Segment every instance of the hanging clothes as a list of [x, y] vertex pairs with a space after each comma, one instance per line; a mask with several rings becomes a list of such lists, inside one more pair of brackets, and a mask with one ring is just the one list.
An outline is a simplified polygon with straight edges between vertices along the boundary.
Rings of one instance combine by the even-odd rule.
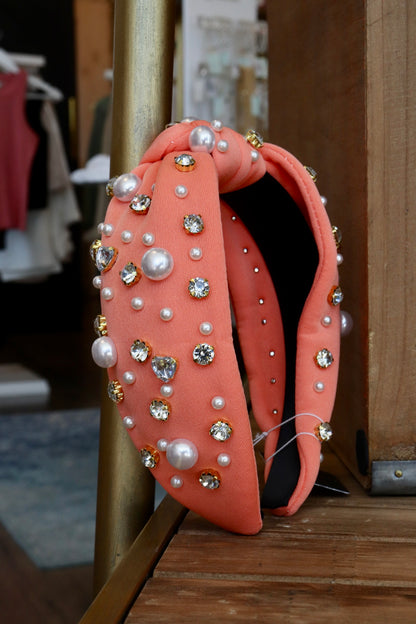
[[35, 131], [30, 127], [26, 117], [26, 88], [27, 82], [25, 72], [21, 71], [17, 73], [0, 73], [0, 180], [0, 230], [4, 231], [13, 228], [22, 230], [26, 227], [30, 180], [33, 161], [39, 141]]

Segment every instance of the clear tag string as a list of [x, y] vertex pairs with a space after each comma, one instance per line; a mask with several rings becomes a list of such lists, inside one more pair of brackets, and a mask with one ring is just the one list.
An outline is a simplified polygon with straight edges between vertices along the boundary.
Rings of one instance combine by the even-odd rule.
[[[253, 446], [256, 446], [259, 442], [265, 438], [272, 432], [278, 429], [283, 426], [287, 423], [301, 416], [310, 416], [316, 419], [322, 423], [324, 422], [322, 418], [315, 414], [308, 412], [304, 412], [302, 413], [296, 414], [268, 430], [260, 433], [256, 435], [253, 441]], [[299, 432], [289, 440], [281, 447], [272, 454], [272, 455], [265, 459], [266, 463], [290, 444], [297, 438], [302, 435], [307, 435], [311, 436], [315, 439], [318, 439], [316, 435], [310, 432]]]

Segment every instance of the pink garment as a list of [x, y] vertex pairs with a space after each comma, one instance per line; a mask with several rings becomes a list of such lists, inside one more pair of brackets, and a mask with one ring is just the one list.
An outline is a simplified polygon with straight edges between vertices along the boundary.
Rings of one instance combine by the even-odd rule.
[[38, 138], [35, 132], [30, 128], [25, 115], [26, 87], [26, 75], [23, 71], [16, 74], [0, 74], [0, 180], [0, 230], [15, 229], [25, 229], [26, 224], [30, 175], [32, 163], [38, 143]]

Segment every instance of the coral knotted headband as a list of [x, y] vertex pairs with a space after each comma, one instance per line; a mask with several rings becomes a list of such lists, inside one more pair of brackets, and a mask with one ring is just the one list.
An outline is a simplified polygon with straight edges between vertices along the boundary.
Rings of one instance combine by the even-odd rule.
[[[227, 530], [244, 534], [256, 534], [262, 527], [261, 508], [270, 508], [275, 515], [292, 515], [309, 495], [319, 471], [321, 442], [331, 436], [330, 421], [336, 391], [339, 359], [341, 290], [338, 284], [337, 250], [333, 229], [310, 171], [284, 149], [263, 142], [254, 131], [244, 137], [218, 122], [186, 121], [162, 131], [132, 172], [109, 181], [110, 203], [101, 229], [102, 237], [91, 245], [91, 254], [101, 274], [99, 278], [102, 312], [96, 319], [97, 338], [92, 349], [95, 362], [109, 371], [108, 392], [145, 464], [168, 493], [189, 508]], [[255, 445], [264, 445], [264, 486], [260, 495]], [[248, 380], [250, 406], [258, 432], [254, 441], [243, 380]]]

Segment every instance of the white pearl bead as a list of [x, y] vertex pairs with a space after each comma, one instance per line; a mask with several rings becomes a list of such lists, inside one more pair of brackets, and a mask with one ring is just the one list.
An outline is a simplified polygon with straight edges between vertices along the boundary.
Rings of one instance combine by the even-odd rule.
[[102, 280], [101, 276], [95, 276], [92, 281], [93, 286], [98, 289], [100, 289], [102, 285]]
[[201, 259], [203, 255], [202, 249], [198, 247], [194, 247], [190, 249], [189, 254], [190, 258], [193, 260], [197, 261]]
[[189, 116], [184, 118], [180, 121], [183, 123], [190, 123], [197, 120], [197, 117]]
[[202, 125], [196, 127], [191, 131], [189, 139], [190, 148], [194, 151], [205, 151], [211, 153], [215, 146], [215, 135], [212, 129], [206, 126]]
[[326, 327], [330, 326], [332, 322], [332, 320], [331, 316], [327, 315], [322, 318], [322, 325]]
[[164, 321], [170, 321], [173, 317], [173, 311], [171, 308], [165, 307], [167, 308], [162, 308], [160, 311], [160, 318]]
[[225, 406], [225, 399], [221, 396], [214, 396], [211, 402], [212, 407], [217, 410], [223, 409]]
[[170, 481], [172, 487], [176, 489], [182, 487], [183, 483], [183, 481], [180, 477], [175, 475], [175, 476], [172, 477]]
[[106, 287], [104, 288], [103, 288], [101, 292], [103, 299], [107, 300], [108, 301], [112, 299], [114, 295], [112, 288]]
[[162, 280], [169, 276], [173, 269], [174, 262], [172, 256], [167, 250], [160, 248], [153, 248], [145, 253], [142, 259], [141, 266], [143, 273], [150, 279], [156, 281]]
[[135, 373], [131, 371], [127, 371], [123, 373], [123, 381], [127, 384], [129, 385], [134, 383], [136, 379]]
[[166, 452], [167, 447], [169, 443], [167, 439], [162, 439], [164, 438], [157, 440], [157, 446], [158, 450], [162, 452]]
[[111, 367], [115, 365], [117, 361], [117, 352], [116, 347], [112, 339], [106, 336], [103, 336], [98, 338], [93, 342], [91, 350], [93, 360], [98, 366], [103, 368], [107, 368]]
[[141, 182], [140, 178], [132, 173], [127, 173], [119, 176], [115, 181], [113, 185], [113, 193], [115, 197], [121, 201], [125, 202], [129, 202], [134, 196]]
[[130, 243], [132, 241], [133, 237], [133, 236], [132, 232], [128, 230], [124, 230], [121, 234], [121, 238], [122, 242], [126, 243]]
[[136, 310], [142, 310], [144, 306], [144, 300], [140, 297], [134, 297], [133, 299], [132, 297], [131, 304], [132, 308]]
[[231, 462], [231, 459], [229, 455], [225, 453], [220, 453], [217, 458], [217, 462], [219, 466], [224, 467], [228, 466]]
[[321, 200], [324, 206], [328, 205], [327, 204], [327, 198], [325, 196], [321, 195]]
[[155, 240], [155, 236], [151, 233], [149, 232], [145, 232], [142, 237], [142, 241], [144, 245], [149, 246], [153, 245]]
[[103, 234], [109, 236], [113, 233], [114, 229], [114, 226], [111, 224], [104, 224], [102, 230]]
[[171, 465], [179, 470], [188, 470], [194, 466], [198, 459], [198, 451], [195, 445], [191, 441], [184, 439], [176, 439], [169, 443], [166, 450], [166, 456], [168, 461]]
[[173, 387], [167, 384], [163, 385], [162, 385], [160, 389], [160, 393], [166, 398], [168, 398], [172, 396], [173, 394]]
[[344, 259], [343, 255], [341, 253], [337, 253], [337, 265], [339, 266], [343, 263]]
[[251, 159], [253, 163], [258, 161], [259, 157], [259, 152], [256, 150], [252, 150], [251, 153]]
[[134, 419], [130, 416], [127, 416], [123, 418], [123, 423], [126, 429], [132, 429], [135, 427], [135, 423]]
[[212, 332], [213, 331], [213, 327], [211, 323], [207, 321], [201, 323], [199, 329], [201, 334], [206, 335], [210, 335]]
[[102, 222], [100, 222], [97, 226], [97, 231], [100, 235], [103, 231], [104, 223]]
[[179, 198], [184, 198], [187, 196], [188, 192], [188, 190], [186, 186], [182, 185], [178, 185], [175, 189], [175, 195]]
[[353, 319], [351, 315], [347, 312], [343, 310], [342, 312], [341, 310], [341, 335], [343, 336], [347, 336], [352, 331], [353, 327]]
[[225, 140], [220, 140], [217, 144], [217, 148], [219, 152], [224, 153], [228, 150], [229, 146], [228, 142]]
[[214, 130], [218, 132], [221, 132], [223, 128], [223, 124], [220, 120], [214, 119], [215, 120], [211, 121], [211, 125]]
[[321, 391], [322, 393], [325, 388], [324, 382], [318, 381], [314, 383], [314, 389], [315, 391], [320, 393]]

